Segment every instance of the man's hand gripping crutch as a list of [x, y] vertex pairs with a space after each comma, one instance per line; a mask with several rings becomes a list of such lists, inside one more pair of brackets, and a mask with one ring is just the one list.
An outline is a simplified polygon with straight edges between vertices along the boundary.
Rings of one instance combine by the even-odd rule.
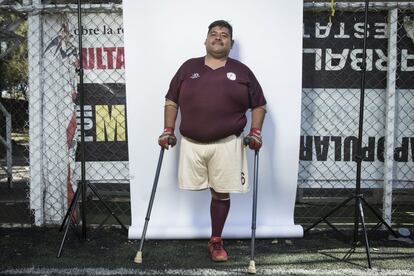
[[145, 218], [145, 222], [142, 234], [138, 251], [134, 259], [134, 263], [142, 263], [142, 252], [146, 233], [149, 221], [156, 191], [160, 172], [164, 153], [165, 149], [169, 150], [169, 146], [173, 147], [176, 144], [177, 140], [174, 134], [174, 129], [170, 127], [166, 127], [161, 135], [159, 136], [158, 143], [161, 147], [155, 176], [151, 194], [149, 203], [146, 216]]

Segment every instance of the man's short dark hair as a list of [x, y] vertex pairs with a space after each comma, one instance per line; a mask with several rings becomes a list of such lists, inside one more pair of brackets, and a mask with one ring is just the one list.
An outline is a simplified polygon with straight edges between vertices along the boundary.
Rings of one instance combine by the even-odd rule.
[[219, 27], [224, 27], [228, 29], [230, 33], [230, 38], [232, 38], [232, 36], [233, 30], [231, 24], [224, 20], [216, 20], [209, 25], [208, 30], [208, 34], [211, 30], [211, 29], [218, 26]]

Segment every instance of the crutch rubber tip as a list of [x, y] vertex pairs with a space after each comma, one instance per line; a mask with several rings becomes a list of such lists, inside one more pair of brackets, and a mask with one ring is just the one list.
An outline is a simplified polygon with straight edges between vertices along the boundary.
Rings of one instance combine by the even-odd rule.
[[139, 264], [142, 263], [142, 251], [138, 251], [134, 259], [134, 262]]
[[253, 260], [252, 259], [249, 263], [249, 268], [248, 266], [247, 272], [251, 274], [256, 274], [256, 272], [255, 261]]

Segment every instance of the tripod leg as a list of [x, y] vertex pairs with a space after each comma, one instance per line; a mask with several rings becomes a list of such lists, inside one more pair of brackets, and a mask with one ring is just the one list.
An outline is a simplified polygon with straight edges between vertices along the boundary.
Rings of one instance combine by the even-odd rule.
[[324, 221], [330, 216], [338, 210], [344, 206], [355, 197], [350, 197], [338, 205], [332, 210], [309, 227], [304, 231], [305, 233], [312, 229], [313, 228], [320, 223]]
[[151, 194], [146, 215], [145, 220], [143, 231], [141, 237], [139, 248], [134, 260], [135, 263], [142, 263], [142, 252], [146, 233], [149, 221], [155, 195], [157, 187], [158, 181], [159, 176], [161, 168], [164, 152], [165, 148], [161, 148], [155, 176]]
[[348, 260], [350, 257], [355, 251], [355, 247], [351, 247], [348, 251], [344, 256], [342, 259], [344, 260]]
[[71, 212], [73, 205], [77, 200], [77, 199], [79, 196], [80, 191], [80, 187], [78, 184], [78, 186], [75, 193], [73, 198], [68, 209], [66, 213], [63, 221], [60, 227], [59, 231], [60, 233], [63, 229], [67, 219], [68, 219], [69, 215]]
[[103, 199], [98, 192], [95, 186], [89, 182], [87, 182], [87, 184], [91, 189], [94, 194], [98, 197], [100, 201], [105, 207], [108, 211], [117, 221], [125, 231], [128, 231], [124, 224], [123, 224], [117, 216], [111, 209], [108, 205]]
[[359, 208], [360, 200], [359, 202], [360, 196], [361, 195], [357, 195], [356, 198], [354, 212], [355, 212], [354, 217], [354, 237], [353, 242], [354, 246], [356, 246], [358, 245], [359, 237], [359, 232], [360, 216], [361, 214]]
[[362, 201], [370, 210], [384, 226], [392, 233], [395, 238], [398, 238], [398, 236], [397, 234], [385, 220], [372, 208], [364, 198], [362, 198]]
[[256, 273], [255, 260], [254, 262], [255, 250], [255, 241], [256, 225], [257, 205], [257, 201], [258, 179], [258, 164], [259, 160], [258, 159], [259, 155], [258, 150], [255, 151], [254, 164], [254, 175], [253, 196], [252, 217], [251, 231], [252, 229], [251, 238], [251, 253], [250, 260], [248, 268], [248, 273], [252, 274]]
[[65, 218], [64, 223], [62, 223], [61, 229], [62, 229], [66, 221], [66, 225], [64, 234], [58, 251], [57, 258], [60, 258], [63, 248], [65, 242], [69, 227], [70, 227], [72, 220], [72, 216], [75, 209], [76, 211], [76, 207], [78, 204], [79, 197], [81, 193], [80, 192], [80, 186], [78, 186], [77, 190], [66, 215]]
[[361, 220], [362, 230], [363, 228], [364, 239], [366, 251], [367, 257], [368, 266], [370, 269], [372, 268], [371, 261], [370, 251], [368, 239], [365, 222], [363, 210], [361, 201], [362, 202], [360, 197], [358, 197], [357, 200], [358, 207], [359, 213]]

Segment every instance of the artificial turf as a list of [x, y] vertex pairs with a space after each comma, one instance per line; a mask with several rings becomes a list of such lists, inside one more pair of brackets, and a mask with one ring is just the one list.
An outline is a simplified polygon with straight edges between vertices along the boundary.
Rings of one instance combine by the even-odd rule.
[[[63, 234], [59, 232], [57, 228], [43, 227], [32, 227], [28, 228], [0, 228], [0, 274], [10, 272], [11, 269], [38, 268], [80, 268], [135, 269], [139, 271], [164, 271], [174, 269], [184, 269], [188, 271], [192, 269], [216, 269], [226, 271], [243, 271], [249, 263], [250, 239], [235, 240], [237, 239], [226, 240], [225, 244], [230, 256], [229, 261], [224, 263], [213, 263], [209, 258], [206, 247], [207, 239], [193, 240], [146, 240], [143, 252], [143, 263], [138, 265], [133, 262], [138, 245], [138, 241], [128, 240], [126, 233], [119, 229], [112, 228], [98, 229], [88, 229], [86, 241], [82, 241], [73, 233], [69, 232], [61, 258], [56, 257]], [[342, 259], [349, 250], [350, 245], [340, 240], [331, 232], [316, 231], [300, 239], [256, 239], [256, 265], [260, 273], [260, 268], [275, 269], [279, 271], [296, 271], [295, 274], [306, 274], [311, 271], [340, 271], [346, 269], [353, 271], [365, 271], [367, 260], [365, 249], [362, 245], [357, 246], [355, 251], [347, 260]], [[373, 267], [377, 270], [392, 271], [404, 270], [404, 275], [414, 275], [414, 245], [406, 242], [389, 240], [387, 232], [378, 231], [369, 234]]]

